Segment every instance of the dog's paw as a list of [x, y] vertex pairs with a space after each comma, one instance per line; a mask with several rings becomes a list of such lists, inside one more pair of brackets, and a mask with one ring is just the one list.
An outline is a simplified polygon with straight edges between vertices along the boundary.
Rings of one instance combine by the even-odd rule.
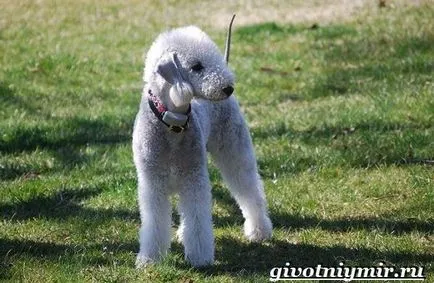
[[146, 256], [141, 254], [138, 254], [136, 258], [136, 260], [135, 265], [137, 269], [145, 268], [146, 267], [156, 262], [157, 260]]
[[213, 256], [209, 256], [207, 257], [202, 255], [200, 256], [186, 255], [185, 258], [185, 260], [189, 262], [192, 266], [197, 268], [202, 267], [209, 266], [213, 264], [214, 262], [214, 258]]
[[184, 246], [185, 260], [190, 263], [194, 267], [202, 267], [212, 265], [214, 262], [214, 256], [215, 252], [214, 239], [211, 233], [208, 237], [201, 238], [197, 237], [189, 237], [188, 233], [185, 231], [187, 234], [184, 234]]
[[268, 216], [264, 216], [262, 220], [263, 221], [253, 221], [250, 219], [246, 219], [245, 223], [244, 224], [244, 233], [248, 240], [254, 242], [260, 242], [267, 239], [271, 238], [272, 234], [272, 225], [271, 221]]

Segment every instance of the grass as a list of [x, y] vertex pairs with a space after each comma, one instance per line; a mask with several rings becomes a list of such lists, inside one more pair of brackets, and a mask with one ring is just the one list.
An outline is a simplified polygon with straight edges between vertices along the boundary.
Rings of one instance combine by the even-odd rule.
[[[137, 250], [139, 220], [136, 199], [136, 182], [130, 147], [132, 126], [141, 93], [142, 53], [164, 26], [158, 19], [164, 13], [160, 4], [131, 1], [128, 5], [110, 1], [100, 4], [89, 2], [16, 2], [0, 4], [0, 212], [0, 281], [46, 282], [86, 281], [105, 282], [163, 281], [180, 282], [266, 282], [272, 267], [291, 262], [292, 266], [337, 265], [340, 260], [349, 265], [370, 265], [383, 261], [399, 266], [424, 265], [428, 282], [433, 282], [434, 246], [434, 80], [434, 37], [433, 6], [428, 4], [417, 7], [389, 7], [375, 13], [362, 13], [350, 21], [326, 25], [267, 23], [236, 27], [233, 37], [232, 67], [237, 75], [236, 93], [250, 126], [275, 228], [273, 239], [263, 244], [250, 244], [243, 238], [241, 213], [225, 188], [216, 169], [210, 164], [214, 201], [213, 217], [216, 240], [216, 264], [204, 269], [192, 269], [184, 262], [182, 247], [173, 242], [171, 254], [161, 264], [139, 271], [133, 267]], [[220, 45], [224, 42], [224, 32], [205, 25]], [[192, 23], [186, 15], [165, 26]]]

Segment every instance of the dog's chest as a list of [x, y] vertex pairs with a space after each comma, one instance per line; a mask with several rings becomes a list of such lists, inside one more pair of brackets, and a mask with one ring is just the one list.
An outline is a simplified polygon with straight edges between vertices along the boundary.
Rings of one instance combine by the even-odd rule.
[[153, 148], [156, 154], [152, 154], [160, 166], [166, 168], [173, 173], [196, 165], [203, 157], [203, 150], [200, 142], [200, 138], [195, 138], [188, 132], [180, 134], [167, 132], [160, 136], [159, 142], [155, 142], [151, 148]]

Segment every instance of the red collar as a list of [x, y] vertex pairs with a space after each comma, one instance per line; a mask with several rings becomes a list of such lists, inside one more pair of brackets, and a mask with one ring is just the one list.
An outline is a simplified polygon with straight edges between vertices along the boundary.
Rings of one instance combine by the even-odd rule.
[[176, 133], [180, 133], [184, 131], [188, 128], [188, 123], [190, 119], [191, 106], [190, 104], [188, 110], [185, 116], [185, 123], [179, 125], [175, 125], [173, 117], [183, 115], [168, 111], [166, 106], [153, 94], [151, 90], [148, 90], [149, 97], [148, 98], [148, 102], [151, 109], [158, 119], [172, 131]]

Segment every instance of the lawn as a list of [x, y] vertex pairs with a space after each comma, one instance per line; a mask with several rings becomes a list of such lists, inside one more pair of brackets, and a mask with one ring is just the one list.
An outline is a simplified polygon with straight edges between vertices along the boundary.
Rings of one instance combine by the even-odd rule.
[[[216, 240], [216, 263], [210, 268], [194, 269], [184, 261], [182, 246], [173, 241], [170, 255], [160, 264], [136, 271], [134, 264], [138, 243], [139, 216], [136, 195], [136, 179], [131, 150], [131, 132], [141, 93], [144, 52], [158, 33], [169, 27], [191, 24], [202, 26], [221, 47], [225, 38], [224, 23], [214, 24], [218, 10], [208, 17], [193, 7], [201, 4], [196, 1], [67, 1], [0, 1], [0, 282], [267, 282], [271, 268], [290, 262], [292, 266], [339, 265], [370, 266], [382, 261], [395, 266], [424, 265], [428, 283], [434, 280], [434, 1], [424, 1], [419, 5], [396, 3], [383, 8], [367, 6], [348, 18], [316, 23], [309, 20], [243, 22], [242, 9], [229, 0], [227, 8], [238, 8], [240, 25], [235, 21], [231, 65], [237, 77], [236, 94], [250, 127], [274, 227], [273, 239], [261, 244], [250, 244], [242, 235], [242, 217], [211, 161], [209, 166], [214, 198], [213, 215]], [[219, 16], [222, 22], [229, 20], [232, 11]], [[292, 9], [282, 4], [279, 12]], [[294, 9], [304, 1], [293, 1]], [[318, 1], [305, 1], [316, 6]], [[175, 214], [174, 230], [178, 224]]]

